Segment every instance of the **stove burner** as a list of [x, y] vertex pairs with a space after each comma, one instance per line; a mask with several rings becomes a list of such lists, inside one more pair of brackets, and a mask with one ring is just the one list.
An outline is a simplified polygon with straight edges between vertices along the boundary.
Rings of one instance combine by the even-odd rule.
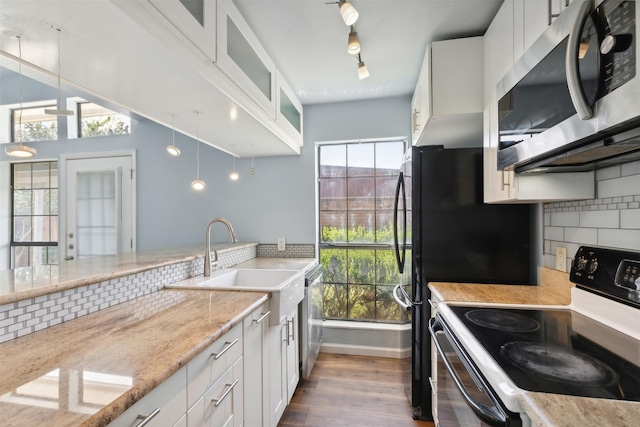
[[477, 325], [494, 329], [510, 332], [531, 332], [536, 331], [540, 328], [540, 324], [536, 321], [519, 313], [513, 311], [494, 309], [476, 309], [467, 312], [465, 315], [467, 319]]
[[511, 362], [523, 370], [543, 376], [551, 380], [558, 382], [584, 386], [607, 386], [619, 381], [616, 372], [607, 365], [583, 353], [560, 346], [530, 342], [514, 341], [501, 346], [501, 353]]

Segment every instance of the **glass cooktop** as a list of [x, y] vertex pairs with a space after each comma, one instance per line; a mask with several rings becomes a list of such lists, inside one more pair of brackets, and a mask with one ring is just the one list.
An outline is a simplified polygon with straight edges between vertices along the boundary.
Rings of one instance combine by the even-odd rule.
[[534, 310], [449, 306], [452, 310], [518, 387], [526, 390], [580, 396], [636, 401], [640, 401], [640, 341], [635, 339], [571, 310]]

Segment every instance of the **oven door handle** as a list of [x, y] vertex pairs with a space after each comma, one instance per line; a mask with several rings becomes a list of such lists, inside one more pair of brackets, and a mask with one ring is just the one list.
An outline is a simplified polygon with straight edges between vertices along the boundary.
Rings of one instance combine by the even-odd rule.
[[474, 413], [482, 420], [492, 426], [507, 426], [507, 416], [498, 403], [493, 395], [489, 391], [489, 387], [474, 367], [469, 364], [464, 358], [461, 358], [468, 372], [476, 384], [480, 385], [484, 392], [494, 404], [494, 407], [489, 407], [473, 399], [456, 373], [451, 363], [448, 359], [436, 335], [436, 332], [442, 332], [447, 333], [444, 328], [441, 321], [436, 317], [430, 319], [429, 324], [429, 330], [438, 351], [447, 369], [454, 381], [458, 389]]

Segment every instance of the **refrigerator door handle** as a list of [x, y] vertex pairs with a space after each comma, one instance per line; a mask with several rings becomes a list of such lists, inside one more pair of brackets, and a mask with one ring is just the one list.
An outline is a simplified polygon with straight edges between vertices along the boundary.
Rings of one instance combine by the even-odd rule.
[[[394, 206], [394, 219], [393, 223], [394, 237], [394, 246], [397, 263], [400, 275], [404, 272], [405, 259], [406, 253], [406, 227], [407, 223], [406, 214], [406, 197], [403, 172], [400, 172], [398, 178], [395, 195]], [[400, 243], [398, 237], [398, 212], [400, 197], [400, 193], [402, 193], [403, 207], [402, 206], [403, 222], [403, 231], [402, 250], [400, 250]]]
[[412, 301], [411, 299], [402, 286], [402, 283], [398, 283], [393, 290], [393, 297], [397, 304], [401, 306], [405, 311], [411, 311], [413, 306], [417, 306], [422, 305], [422, 302], [416, 301]]

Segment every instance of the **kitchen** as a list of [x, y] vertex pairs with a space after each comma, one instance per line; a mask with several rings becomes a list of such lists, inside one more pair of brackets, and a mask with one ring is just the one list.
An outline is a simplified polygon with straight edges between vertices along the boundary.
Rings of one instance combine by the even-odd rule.
[[[163, 128], [145, 120], [132, 124], [145, 132], [142, 138], [127, 136], [112, 149], [125, 150], [136, 147], [138, 159], [138, 217], [145, 219], [137, 222], [137, 250], [163, 248], [170, 242], [177, 246], [201, 242], [204, 225], [211, 219], [211, 213], [232, 219], [240, 238], [263, 242], [274, 242], [284, 235], [291, 244], [313, 243], [316, 239], [314, 170], [315, 166], [314, 142], [319, 141], [374, 139], [409, 134], [410, 120], [410, 99], [407, 95], [373, 100], [342, 103], [305, 105], [304, 142], [300, 156], [241, 158], [235, 161], [243, 179], [231, 185], [226, 178], [233, 166], [231, 156], [211, 149], [201, 149], [202, 174], [207, 182], [207, 205], [203, 205], [199, 196], [186, 188], [194, 177], [196, 147], [178, 134], [178, 145], [184, 153], [175, 175], [162, 174], [156, 171], [175, 168], [175, 161], [164, 154], [163, 148], [171, 139], [170, 128]], [[598, 187], [597, 196], [587, 197], [585, 202], [554, 202], [539, 207], [544, 223], [539, 223], [540, 256], [537, 265], [555, 267], [555, 247], [567, 247], [567, 258], [572, 258], [580, 244], [591, 244], [637, 250], [639, 221], [637, 215], [638, 164], [632, 162], [597, 172], [595, 178]], [[174, 199], [153, 197], [153, 187], [167, 188], [167, 194], [174, 193]], [[176, 122], [192, 126], [196, 119], [193, 114], [183, 114]], [[224, 229], [214, 229], [213, 241], [227, 241]], [[49, 152], [39, 145], [38, 150], [44, 158], [58, 158], [58, 151]], [[588, 212], [584, 206], [608, 206], [605, 212]], [[78, 141], [70, 141], [68, 149], [82, 151]], [[166, 227], [167, 223], [194, 224], [194, 227]], [[517, 176], [519, 188], [531, 180]], [[246, 173], [251, 164], [256, 173], [253, 177]], [[279, 206], [277, 210], [260, 209], [263, 206]], [[198, 206], [193, 209], [176, 209], [177, 206]], [[339, 126], [344, 117], [349, 117], [349, 123]], [[167, 110], [163, 122], [170, 124]], [[240, 142], [227, 141], [229, 147]], [[153, 146], [149, 141], [163, 141]], [[54, 88], [49, 99], [56, 97]], [[261, 221], [255, 221], [257, 210]], [[207, 118], [203, 108], [203, 124]], [[191, 127], [190, 134], [196, 136]]]

